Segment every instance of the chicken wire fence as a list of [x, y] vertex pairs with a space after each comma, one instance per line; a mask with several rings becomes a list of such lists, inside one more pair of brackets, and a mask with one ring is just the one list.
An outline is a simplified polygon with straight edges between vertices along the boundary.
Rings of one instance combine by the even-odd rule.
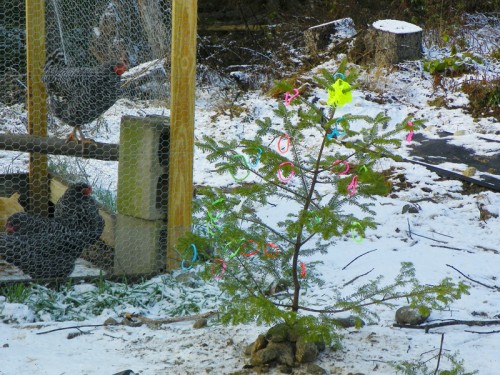
[[[166, 237], [169, 136], [169, 90], [171, 19], [171, 2], [167, 0], [45, 0], [44, 12], [30, 15], [23, 1], [4, 1], [0, 3], [0, 156], [0, 230], [0, 280], [39, 279], [102, 275], [142, 275], [163, 272], [166, 262]], [[30, 61], [26, 24], [30, 16], [45, 26], [45, 34], [30, 36], [44, 39], [45, 50], [34, 52], [33, 59], [42, 58], [43, 70], [39, 80], [26, 74]], [[46, 92], [41, 104], [28, 95], [30, 83]], [[33, 178], [42, 175], [40, 188], [33, 185]], [[47, 132], [47, 141], [32, 137]], [[43, 123], [33, 125], [33, 112]]]

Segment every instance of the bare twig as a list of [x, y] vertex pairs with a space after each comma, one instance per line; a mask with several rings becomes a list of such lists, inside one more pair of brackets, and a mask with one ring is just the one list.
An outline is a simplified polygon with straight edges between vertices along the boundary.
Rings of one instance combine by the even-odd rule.
[[434, 374], [435, 375], [439, 374], [438, 373], [443, 348], [444, 336], [444, 332], [441, 336], [440, 348], [439, 349], [437, 363], [436, 368]]
[[459, 273], [464, 277], [469, 280], [485, 287], [499, 291], [500, 291], [500, 287], [488, 285], [473, 279], [462, 272], [453, 266], [446, 264], [446, 266], [451, 268], [458, 272]]
[[[447, 244], [448, 242], [438, 240], [434, 239], [433, 238], [418, 234], [414, 232], [410, 232], [410, 234], [412, 234], [416, 236], [417, 236], [431, 240], [437, 242]], [[410, 236], [410, 238], [413, 239], [411, 236], [411, 235]]]
[[466, 249], [457, 248], [448, 246], [440, 245], [431, 244], [430, 246], [433, 247], [439, 247], [448, 249], [461, 251], [465, 251], [469, 253], [475, 253], [471, 251]]
[[343, 284], [343, 288], [344, 287], [354, 282], [358, 279], [364, 276], [365, 276], [370, 273], [375, 269], [373, 267], [371, 270], [363, 274], [357, 276], [347, 282]]
[[93, 325], [83, 325], [73, 326], [58, 328], [47, 331], [39, 332], [35, 334], [40, 335], [54, 332], [69, 329], [75, 329], [80, 330], [80, 328], [96, 327], [100, 327], [114, 325], [118, 325], [116, 324], [97, 324]]
[[361, 257], [369, 253], [376, 251], [378, 249], [375, 249], [368, 251], [356, 257], [346, 265], [341, 269], [344, 270], [355, 261]]
[[469, 333], [484, 334], [491, 334], [500, 333], [500, 330], [490, 331], [485, 332], [479, 331], [464, 330], [464, 331]]
[[479, 248], [486, 251], [493, 252], [495, 254], [500, 254], [500, 251], [490, 248], [485, 247], [483, 246], [477, 245], [474, 247]]
[[103, 336], [105, 336], [115, 339], [119, 339], [125, 342], [128, 341], [122, 337], [118, 337], [110, 335], [111, 334], [104, 333]]
[[408, 231], [407, 233], [410, 238], [410, 239], [414, 240], [413, 239], [411, 235], [412, 234], [411, 230], [410, 223], [409, 219], [407, 219], [408, 227]]

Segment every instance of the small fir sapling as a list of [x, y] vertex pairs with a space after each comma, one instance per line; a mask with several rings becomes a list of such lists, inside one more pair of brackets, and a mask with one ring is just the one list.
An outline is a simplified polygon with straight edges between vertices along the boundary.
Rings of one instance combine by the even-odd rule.
[[[180, 241], [179, 248], [184, 259], [193, 260], [193, 243], [198, 250], [197, 260], [208, 260], [203, 272], [206, 277], [220, 279], [220, 287], [232, 298], [221, 304], [222, 322], [235, 323], [254, 321], [260, 324], [286, 322], [312, 340], [320, 339], [330, 343], [336, 339], [334, 313], [349, 311], [361, 318], [372, 320], [377, 316], [368, 308], [375, 304], [388, 304], [397, 299], [406, 298], [414, 305], [432, 307], [446, 305], [468, 291], [467, 287], [447, 279], [434, 286], [421, 286], [411, 263], [403, 263], [399, 274], [392, 283], [383, 286], [381, 276], [361, 286], [351, 295], [343, 297], [340, 285], [334, 294], [338, 297], [325, 306], [313, 307], [301, 304], [307, 288], [325, 284], [316, 268], [319, 261], [307, 261], [310, 255], [335, 251], [335, 242], [346, 236], [361, 240], [367, 228], [376, 228], [375, 214], [369, 201], [375, 195], [388, 195], [392, 185], [383, 173], [376, 170], [376, 162], [383, 157], [398, 159], [390, 149], [399, 146], [407, 133], [418, 129], [424, 121], [406, 118], [389, 131], [384, 130], [390, 118], [380, 113], [374, 116], [347, 114], [336, 116], [336, 109], [350, 101], [351, 88], [357, 75], [355, 71], [345, 72], [347, 66], [344, 62], [335, 74], [325, 71], [315, 78], [316, 84], [328, 92], [327, 103], [314, 96], [290, 95], [299, 92], [286, 82], [278, 82], [275, 91], [287, 94], [285, 103], [279, 101], [275, 113], [282, 123], [274, 123], [269, 117], [256, 121], [257, 131], [254, 138], [220, 140], [206, 136], [197, 145], [215, 165], [215, 173], [230, 173], [237, 185], [224, 188], [200, 187], [195, 205], [195, 229]], [[309, 148], [304, 141], [312, 135], [321, 140], [316, 149]], [[286, 212], [276, 212], [275, 205], [286, 200]], [[366, 123], [359, 131], [352, 128], [353, 123]], [[245, 180], [247, 175], [254, 176], [252, 181]], [[262, 213], [271, 213], [267, 218]]]

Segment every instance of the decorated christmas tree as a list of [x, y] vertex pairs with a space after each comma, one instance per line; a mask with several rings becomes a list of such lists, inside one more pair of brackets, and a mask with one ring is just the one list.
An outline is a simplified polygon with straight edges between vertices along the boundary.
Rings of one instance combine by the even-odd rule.
[[[337, 109], [350, 104], [356, 74], [354, 70], [347, 72], [344, 62], [335, 73], [323, 71], [313, 80], [328, 96], [321, 98], [308, 93], [311, 85], [294, 88], [289, 82], [278, 82], [273, 94], [285, 98], [276, 105], [275, 113], [281, 121], [275, 124], [269, 117], [258, 121], [254, 137], [219, 141], [206, 136], [198, 144], [219, 174], [230, 173], [237, 185], [225, 188], [200, 187], [196, 204], [196, 223], [192, 234], [185, 237], [179, 247], [184, 257], [182, 268], [188, 269], [200, 261], [205, 277], [219, 279], [221, 288], [233, 298], [221, 306], [221, 321], [235, 323], [254, 321], [267, 324], [285, 323], [308, 339], [330, 343], [336, 339], [336, 313], [349, 311], [355, 315], [357, 324], [363, 319], [371, 320], [376, 318], [369, 308], [374, 304], [389, 304], [396, 299], [405, 298], [423, 310], [448, 303], [468, 290], [463, 284], [455, 285], [447, 278], [439, 284], [422, 286], [416, 278], [412, 263], [403, 263], [396, 279], [384, 285], [380, 276], [359, 287], [355, 293], [344, 297], [339, 285], [336, 299], [323, 306], [306, 306], [301, 304], [305, 291], [315, 285], [322, 285], [322, 276], [315, 270], [321, 258], [316, 255], [335, 251], [337, 240], [348, 237], [357, 242], [363, 241], [365, 230], [377, 228], [370, 200], [374, 195], [387, 195], [391, 189], [391, 183], [382, 171], [377, 170], [377, 162], [382, 158], [398, 159], [392, 151], [422, 125], [423, 121], [408, 117], [388, 131], [384, 127], [391, 119], [380, 113], [374, 117], [356, 114], [335, 115]], [[312, 148], [305, 140], [310, 137], [320, 140]]]

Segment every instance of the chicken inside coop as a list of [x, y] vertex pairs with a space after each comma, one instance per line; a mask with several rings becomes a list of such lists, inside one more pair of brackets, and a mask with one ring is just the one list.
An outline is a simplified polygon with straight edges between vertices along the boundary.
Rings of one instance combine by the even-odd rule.
[[112, 106], [120, 96], [121, 90], [121, 76], [127, 69], [126, 63], [119, 61], [112, 62], [93, 67], [68, 66], [62, 51], [57, 50], [48, 56], [44, 69], [44, 75], [43, 79], [46, 87], [49, 100], [49, 107], [52, 114], [64, 123], [73, 127], [72, 131], [66, 137], [67, 142], [88, 143], [94, 143], [91, 139], [87, 138], [82, 131], [81, 127], [94, 121]]

